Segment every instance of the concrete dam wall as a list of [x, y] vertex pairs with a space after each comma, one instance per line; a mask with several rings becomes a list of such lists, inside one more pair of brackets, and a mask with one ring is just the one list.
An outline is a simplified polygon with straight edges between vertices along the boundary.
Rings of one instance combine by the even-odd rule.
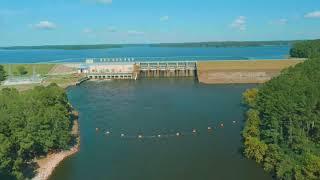
[[152, 78], [171, 77], [196, 77], [197, 73], [197, 66], [196, 62], [190, 61], [176, 61], [174, 62], [141, 62], [136, 64], [138, 73], [139, 74], [138, 78]]

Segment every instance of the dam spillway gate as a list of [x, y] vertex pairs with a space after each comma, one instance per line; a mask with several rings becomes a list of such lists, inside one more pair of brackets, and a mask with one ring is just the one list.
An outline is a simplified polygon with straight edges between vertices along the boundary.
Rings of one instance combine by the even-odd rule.
[[171, 62], [141, 62], [136, 64], [138, 72], [139, 72], [139, 77], [167, 77], [196, 77], [197, 65], [195, 61], [173, 61]]

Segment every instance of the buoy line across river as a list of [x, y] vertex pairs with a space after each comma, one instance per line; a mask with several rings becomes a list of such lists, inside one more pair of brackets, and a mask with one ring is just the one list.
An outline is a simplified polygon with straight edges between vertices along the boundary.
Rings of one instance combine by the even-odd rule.
[[[115, 133], [110, 130], [101, 130], [98, 128], [97, 128], [95, 129], [97, 133], [102, 132], [103, 132], [104, 135], [108, 137], [117, 137], [129, 139], [153, 139], [158, 138], [158, 139], [162, 138], [166, 138], [184, 136], [197, 135], [205, 131], [199, 131], [199, 130], [194, 128], [190, 131], [175, 131], [175, 133], [168, 133], [160, 134], [162, 133], [150, 135], [144, 135], [144, 133], [136, 133], [136, 135], [130, 135], [123, 132], [124, 133]], [[212, 127], [213, 126], [208, 126], [206, 130], [206, 133], [213, 133], [214, 130], [220, 128], [218, 129], [222, 129], [225, 127], [224, 123], [222, 123], [218, 126]], [[236, 125], [237, 121], [236, 121], [231, 122]]]

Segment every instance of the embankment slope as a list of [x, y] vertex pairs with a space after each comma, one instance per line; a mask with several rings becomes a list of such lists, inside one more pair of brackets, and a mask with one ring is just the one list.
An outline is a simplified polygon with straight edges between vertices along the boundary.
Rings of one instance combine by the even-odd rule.
[[211, 84], [217, 84], [240, 83], [263, 83], [269, 80], [274, 77], [279, 75], [282, 70], [291, 66], [295, 66], [295, 65], [304, 61], [306, 59], [289, 59], [287, 60], [261, 60], [239, 61], [216, 61], [198, 62], [198, 70], [197, 75], [200, 83]]

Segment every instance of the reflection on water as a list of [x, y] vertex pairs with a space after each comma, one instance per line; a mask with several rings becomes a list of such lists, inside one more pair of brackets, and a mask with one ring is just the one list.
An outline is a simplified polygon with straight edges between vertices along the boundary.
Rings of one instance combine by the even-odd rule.
[[241, 93], [253, 85], [203, 85], [187, 79], [162, 79], [157, 80], [117, 81], [99, 83], [93, 82], [88, 82], [78, 87], [69, 88], [68, 95], [73, 105], [80, 113], [81, 143], [81, 152], [63, 162], [56, 170], [50, 180], [70, 179], [79, 180], [91, 179], [129, 180], [164, 180], [187, 180], [236, 179], [270, 179], [272, 178], [253, 162], [242, 157], [240, 150], [241, 146], [241, 138], [240, 134], [243, 124], [243, 107], [241, 107]]

